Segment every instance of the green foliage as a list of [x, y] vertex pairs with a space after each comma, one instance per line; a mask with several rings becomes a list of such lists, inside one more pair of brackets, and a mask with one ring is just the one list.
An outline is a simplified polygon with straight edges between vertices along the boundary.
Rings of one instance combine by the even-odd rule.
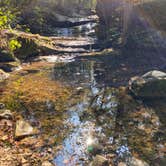
[[9, 28], [10, 26], [10, 25], [14, 19], [15, 17], [13, 13], [12, 15], [12, 12], [7, 9], [3, 8], [0, 8], [0, 30], [5, 28]]
[[16, 39], [11, 39], [9, 42], [9, 48], [11, 52], [15, 51], [16, 49], [21, 48], [21, 43]]
[[19, 21], [19, 17], [22, 11], [26, 8], [29, 3], [33, 1], [34, 0], [0, 0], [0, 30], [12, 27], [16, 27], [16, 26]]
[[15, 18], [14, 10], [12, 10], [12, 8], [10, 6], [10, 0], [0, 0], [0, 30], [7, 28], [9, 28], [12, 22]]

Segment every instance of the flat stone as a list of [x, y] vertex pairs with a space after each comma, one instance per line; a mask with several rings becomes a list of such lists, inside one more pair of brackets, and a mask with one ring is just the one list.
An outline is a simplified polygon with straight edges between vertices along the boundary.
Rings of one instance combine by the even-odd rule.
[[100, 155], [96, 155], [92, 162], [91, 162], [90, 166], [109, 166], [108, 160], [104, 157]]
[[6, 109], [1, 109], [0, 112], [0, 119], [11, 119], [9, 120], [13, 119], [13, 115], [11, 111]]
[[23, 120], [19, 120], [16, 122], [15, 137], [17, 139], [22, 138], [28, 136], [30, 136], [38, 134], [38, 130], [34, 128], [27, 122]]

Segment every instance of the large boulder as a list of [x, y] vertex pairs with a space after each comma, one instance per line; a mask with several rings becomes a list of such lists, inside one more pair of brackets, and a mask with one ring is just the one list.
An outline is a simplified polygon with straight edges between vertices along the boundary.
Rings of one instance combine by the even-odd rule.
[[129, 83], [129, 88], [130, 90], [135, 96], [143, 98], [165, 98], [166, 96], [166, 73], [159, 71], [154, 70], [147, 73], [140, 77], [135, 77], [131, 78], [130, 82]]
[[25, 138], [23, 137], [30, 136], [38, 134], [38, 130], [34, 128], [27, 122], [23, 120], [19, 120], [16, 122], [15, 137], [16, 139]]

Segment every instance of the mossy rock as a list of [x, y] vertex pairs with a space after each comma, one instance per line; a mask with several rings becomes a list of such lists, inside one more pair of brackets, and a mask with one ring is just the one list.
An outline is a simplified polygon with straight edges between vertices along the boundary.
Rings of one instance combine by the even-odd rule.
[[143, 98], [166, 98], [166, 73], [159, 71], [151, 71], [147, 73], [140, 77], [135, 77], [130, 80], [129, 87], [130, 90], [135, 96]]
[[46, 55], [50, 54], [55, 53], [55, 50], [52, 44], [52, 40], [50, 38], [41, 36], [37, 34], [25, 33], [26, 32], [17, 31], [11, 30], [13, 31], [8, 31], [6, 32], [6, 36], [10, 39], [14, 38], [15, 39], [21, 44], [21, 47], [17, 48], [14, 52], [14, 57], [18, 59], [19, 60], [23, 61], [28, 59], [34, 57], [41, 55]]
[[146, 98], [155, 98], [166, 97], [166, 80], [155, 80], [157, 81], [153, 81], [149, 83], [144, 84], [144, 86], [140, 88], [138, 92], [137, 93], [138, 96]]
[[19, 37], [18, 39], [21, 43], [21, 48], [20, 48], [15, 51], [15, 55], [18, 59], [23, 60], [27, 60], [29, 58], [35, 57], [41, 55], [46, 55], [54, 53], [56, 51], [52, 48], [49, 47], [51, 47], [46, 40], [44, 41], [41, 39], [36, 39], [30, 38], [30, 39]]
[[38, 46], [33, 40], [20, 37], [18, 39], [21, 43], [22, 47], [21, 45], [21, 48], [20, 48], [15, 51], [15, 55], [18, 59], [23, 60], [27, 59], [28, 57], [32, 57], [36, 56], [40, 53], [40, 49], [39, 51]]

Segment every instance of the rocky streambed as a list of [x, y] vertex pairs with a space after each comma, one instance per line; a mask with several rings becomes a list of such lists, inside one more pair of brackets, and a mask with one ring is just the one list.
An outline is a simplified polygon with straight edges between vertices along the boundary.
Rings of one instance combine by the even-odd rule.
[[[160, 32], [156, 29], [140, 14], [138, 10], [132, 10], [132, 15], [128, 21], [130, 26], [126, 35], [126, 43], [124, 47], [122, 43], [124, 35], [118, 28], [121, 27], [119, 13], [112, 18], [116, 23], [108, 27], [102, 24], [90, 23], [76, 27], [55, 29], [55, 33], [56, 37], [43, 37], [39, 35], [28, 34], [14, 31], [11, 35], [16, 35], [22, 40], [29, 41], [28, 45], [21, 51], [16, 52], [23, 61], [22, 66], [18, 68], [14, 64], [1, 62], [0, 67], [4, 70], [0, 70], [0, 104], [0, 137], [0, 165], [5, 166], [27, 165], [48, 166], [54, 165], [59, 166], [74, 166], [78, 165], [103, 166], [166, 166], [166, 138], [165, 131], [166, 127], [165, 118], [166, 103], [165, 94], [166, 90], [165, 57], [165, 39]], [[27, 59], [30, 55], [33, 58]], [[102, 30], [107, 27], [107, 31]], [[79, 32], [75, 33], [79, 28]], [[10, 74], [3, 71], [10, 72]]]
[[[1, 104], [1, 112], [0, 116], [1, 130], [1, 151], [4, 155], [0, 160], [3, 165], [17, 164], [28, 165], [56, 165], [60, 166], [71, 165], [119, 165], [131, 165], [135, 166], [165, 164], [165, 119], [163, 115], [165, 115], [165, 96], [162, 95], [165, 87], [160, 86], [163, 91], [160, 91], [155, 84], [165, 80], [165, 73], [154, 71], [146, 74], [142, 77], [136, 77], [131, 80], [129, 89], [124, 87], [115, 88], [110, 87], [97, 79], [101, 74], [95, 72], [94, 60], [89, 63], [79, 62], [76, 66], [74, 62], [68, 62], [54, 64], [46, 62], [35, 62], [29, 65], [25, 65], [23, 69], [12, 74], [6, 82], [1, 82], [1, 100], [5, 105]], [[145, 99], [142, 93], [142, 89], [148, 85], [152, 86], [154, 96], [151, 98], [151, 91], [145, 91]], [[141, 95], [138, 94], [140, 89]], [[154, 85], [150, 83], [154, 81]]]

